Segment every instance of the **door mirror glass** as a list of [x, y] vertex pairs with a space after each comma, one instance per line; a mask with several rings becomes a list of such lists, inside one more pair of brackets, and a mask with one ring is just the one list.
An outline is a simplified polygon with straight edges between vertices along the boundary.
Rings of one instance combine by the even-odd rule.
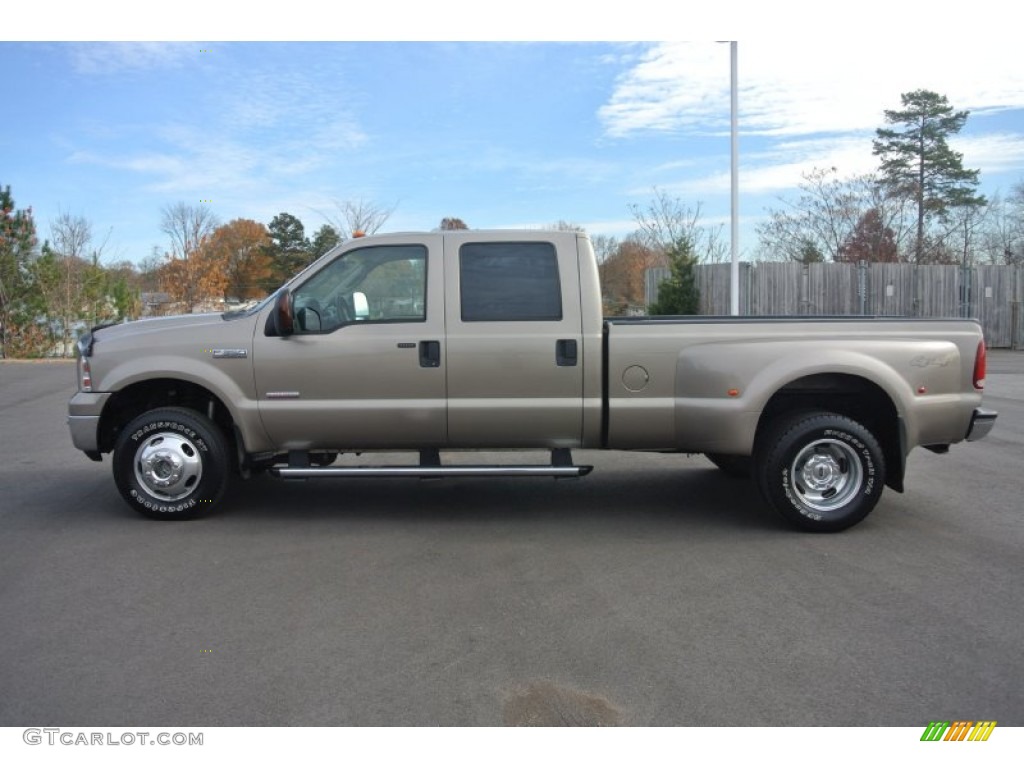
[[365, 293], [357, 291], [353, 295], [353, 306], [355, 318], [358, 321], [366, 320], [370, 317], [369, 304]]
[[321, 317], [320, 312], [318, 307], [310, 306], [305, 306], [295, 311], [295, 318], [298, 324], [299, 328], [302, 332], [320, 332], [322, 328]]

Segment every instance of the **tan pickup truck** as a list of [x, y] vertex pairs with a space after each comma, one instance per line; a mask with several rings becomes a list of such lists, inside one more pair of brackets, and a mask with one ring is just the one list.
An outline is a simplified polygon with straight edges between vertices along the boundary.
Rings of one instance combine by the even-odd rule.
[[[587, 235], [566, 232], [462, 231], [380, 235], [347, 241], [307, 268], [261, 304], [249, 311], [152, 319], [92, 330], [79, 342], [78, 391], [68, 405], [73, 444], [95, 460], [112, 451], [115, 483], [128, 504], [150, 518], [179, 519], [206, 513], [221, 500], [232, 474], [243, 478], [258, 470], [287, 478], [383, 476], [579, 476], [591, 470], [572, 461], [573, 448], [703, 453], [729, 474], [751, 474], [767, 502], [798, 527], [815, 531], [839, 531], [865, 518], [886, 486], [902, 492], [906, 455], [917, 445], [944, 453], [952, 443], [983, 438], [997, 415], [981, 407], [986, 355], [980, 328], [975, 321], [844, 318], [602, 318], [597, 262]], [[550, 449], [550, 465], [476, 466], [441, 462], [441, 451], [484, 449]], [[419, 463], [410, 466], [336, 465], [339, 452], [418, 451]]]

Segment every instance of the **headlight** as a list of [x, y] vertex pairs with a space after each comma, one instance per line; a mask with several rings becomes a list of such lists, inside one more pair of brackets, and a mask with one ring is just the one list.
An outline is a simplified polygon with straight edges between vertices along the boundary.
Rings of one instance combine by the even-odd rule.
[[90, 364], [88, 358], [79, 356], [78, 361], [78, 383], [79, 391], [86, 392], [91, 392], [92, 384]]
[[83, 334], [78, 340], [76, 345], [77, 353], [77, 363], [78, 383], [79, 391], [86, 392], [91, 392], [92, 385], [91, 372], [89, 361], [89, 357], [91, 356], [94, 339], [92, 330]]

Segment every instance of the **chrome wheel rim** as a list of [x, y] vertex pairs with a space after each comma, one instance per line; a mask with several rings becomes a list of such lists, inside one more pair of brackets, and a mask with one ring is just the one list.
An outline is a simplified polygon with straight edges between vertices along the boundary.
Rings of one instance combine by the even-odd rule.
[[202, 477], [202, 463], [198, 449], [194, 443], [177, 433], [164, 432], [148, 437], [137, 449], [134, 463], [136, 480], [151, 496], [164, 501], [175, 501], [186, 497], [195, 489]]
[[791, 465], [791, 476], [794, 488], [801, 503], [812, 510], [824, 513], [832, 512], [845, 506], [858, 494], [863, 485], [864, 471], [860, 457], [854, 449], [846, 443], [831, 439], [823, 439], [805, 446], [796, 456]]

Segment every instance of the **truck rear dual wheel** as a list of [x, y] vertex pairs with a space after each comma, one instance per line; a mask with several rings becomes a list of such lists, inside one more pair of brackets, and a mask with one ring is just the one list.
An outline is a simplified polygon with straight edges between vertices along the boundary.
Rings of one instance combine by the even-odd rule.
[[821, 411], [793, 414], [774, 423], [760, 442], [755, 463], [755, 476], [763, 496], [783, 517], [798, 527], [815, 532], [831, 532], [845, 529], [863, 520], [877, 504], [885, 483], [885, 464], [882, 449], [873, 434], [861, 424], [845, 416]]
[[146, 412], [129, 423], [121, 432], [116, 443], [113, 458], [113, 470], [116, 486], [128, 505], [149, 518], [161, 520], [178, 520], [191, 519], [208, 513], [221, 498], [226, 487], [229, 465], [226, 442], [219, 428], [205, 416], [193, 410], [182, 408], [161, 408]]

